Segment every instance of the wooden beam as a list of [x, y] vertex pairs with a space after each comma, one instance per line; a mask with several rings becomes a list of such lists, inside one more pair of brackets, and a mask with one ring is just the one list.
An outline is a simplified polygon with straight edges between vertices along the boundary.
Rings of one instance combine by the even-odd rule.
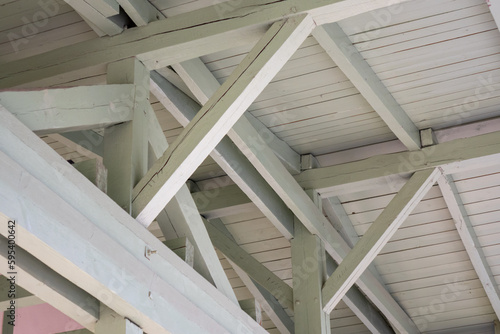
[[258, 323], [262, 325], [262, 309], [259, 303], [256, 299], [247, 299], [243, 300], [239, 301], [240, 306], [244, 312], [245, 312], [253, 319]]
[[[218, 81], [202, 61], [199, 58], [172, 65], [176, 72], [184, 81], [201, 105], [204, 105], [215, 92], [219, 89], [220, 85]], [[248, 121], [258, 130], [262, 138], [266, 138], [265, 144], [271, 148], [285, 166], [292, 174], [296, 174], [300, 172], [300, 156], [293, 150], [286, 143], [280, 139], [255, 117], [250, 112], [245, 112], [240, 120], [237, 121], [233, 128], [236, 131], [248, 125]]]
[[186, 236], [181, 238], [173, 239], [165, 241], [164, 244], [176, 254], [184, 261], [193, 268], [194, 262], [194, 246]]
[[[265, 312], [269, 317], [281, 334], [295, 334], [293, 322], [283, 307], [275, 297], [261, 285], [251, 278], [248, 274], [229, 258], [226, 258], [232, 267], [253, 296], [254, 296], [255, 300], [259, 302]], [[220, 219], [214, 219], [209, 222], [228, 238], [234, 242], [236, 241], [224, 224]]]
[[[394, 334], [394, 331], [379, 311], [370, 303], [357, 286], [352, 286], [344, 296], [343, 301], [363, 323], [370, 331], [371, 333], [378, 334]], [[339, 266], [331, 257], [327, 257], [326, 262], [326, 271], [329, 278]]]
[[487, 3], [489, 7], [491, 13], [496, 23], [497, 27], [500, 27], [500, 5], [495, 1], [487, 0]]
[[381, 81], [373, 70], [337, 23], [332, 23], [318, 27], [314, 30], [313, 35], [327, 53], [377, 113], [394, 133], [409, 150], [417, 150], [421, 148], [420, 136], [419, 131], [413, 122]]
[[109, 17], [120, 14], [120, 6], [116, 0], [83, 0], [88, 3], [100, 13], [106, 17]]
[[133, 201], [134, 213], [138, 220], [143, 222], [152, 221], [214, 148], [296, 50], [310, 33], [315, 25], [310, 16], [298, 16], [273, 25], [226, 81], [172, 145], [151, 169], [135, 188]]
[[[165, 225], [167, 223], [172, 223], [179, 237], [185, 237], [193, 242], [194, 250], [194, 261], [193, 266], [195, 270], [212, 283], [225, 295], [237, 305], [237, 298], [224, 271], [211, 242], [208, 233], [196, 207], [196, 205], [186, 185], [183, 185], [181, 188], [157, 218], [158, 222], [163, 233], [167, 236]], [[152, 154], [155, 161], [167, 150], [168, 144], [154, 112], [150, 106], [146, 113], [148, 128], [148, 140], [152, 149]]]
[[88, 160], [73, 164], [73, 167], [81, 173], [98, 188], [105, 193], [107, 192], [107, 170], [101, 161], [97, 159]]
[[245, 251], [234, 241], [227, 237], [224, 233], [220, 231], [207, 220], [205, 223], [211, 239], [215, 247], [221, 251], [224, 255], [244, 271], [255, 281], [276, 297], [283, 306], [293, 310], [293, 293], [292, 288], [285, 283], [272, 272]]
[[[326, 250], [338, 263], [342, 262], [351, 249], [304, 191], [294, 178], [279, 161], [271, 149], [265, 145], [260, 145], [259, 133], [251, 125], [237, 132], [233, 128], [230, 132], [232, 140], [247, 157], [254, 166], [295, 215], [311, 233], [317, 235], [322, 241]], [[363, 291], [390, 321], [393, 325], [401, 331], [411, 333], [418, 333], [418, 329], [413, 322], [380, 282], [370, 272], [366, 272], [360, 279], [359, 285]]]
[[[93, 330], [96, 322], [99, 316], [99, 302], [92, 296], [80, 288], [57, 273], [25, 250], [20, 245], [16, 244], [15, 250], [16, 258], [16, 284], [22, 286], [28, 291], [51, 305], [86, 328]], [[10, 276], [7, 266], [8, 257], [6, 251], [0, 253], [0, 258], [5, 264], [2, 268], [1, 272], [6, 278]], [[0, 236], [0, 245], [1, 249], [8, 249], [8, 240], [5, 236]], [[0, 223], [7, 229], [9, 218], [0, 212]], [[17, 287], [16, 293], [24, 291]], [[2, 280], [6, 279], [2, 276]]]
[[125, 15], [116, 15], [109, 18], [102, 14], [98, 9], [94, 8], [91, 4], [86, 1], [78, 0], [66, 0], [64, 1], [76, 10], [80, 15], [97, 27], [106, 34], [110, 36], [116, 35], [122, 33], [127, 23]]
[[[110, 308], [120, 310], [120, 315], [129, 319], [149, 333], [194, 332], [217, 333], [231, 333], [235, 328], [254, 333], [266, 332], [215, 288], [196, 273], [148, 231], [68, 164], [40, 139], [5, 110], [0, 110], [0, 162], [2, 171], [0, 175], [1, 191], [0, 211], [9, 216], [20, 217], [17, 228], [18, 245], [37, 255], [42, 261], [81, 288], [96, 296]], [[146, 247], [158, 251], [148, 260], [144, 255]], [[6, 224], [0, 224], [0, 234], [7, 235]]]
[[[268, 218], [287, 239], [293, 238], [293, 217], [291, 212], [275, 192], [228, 137], [225, 136], [210, 155], [234, 182], [235, 182], [251, 200]], [[191, 99], [157, 73], [151, 71], [151, 91], [182, 125], [185, 126], [195, 117], [200, 107]], [[219, 185], [218, 181], [213, 183]]]
[[100, 315], [98, 322], [96, 324], [95, 334], [143, 334], [143, 330], [129, 320], [121, 316], [117, 313], [105, 306], [101, 306]]
[[427, 147], [417, 152], [406, 152], [378, 155], [363, 160], [305, 171], [294, 177], [303, 188], [316, 188], [321, 192], [328, 191], [329, 188], [349, 184], [352, 189], [356, 184], [367, 180], [378, 179], [383, 183], [385, 178], [395, 175], [413, 173], [417, 171], [441, 167], [447, 175], [459, 170], [463, 171], [476, 169], [497, 164], [500, 158], [500, 131], [471, 137], [453, 140], [433, 146]]
[[398, 193], [383, 211], [364, 235], [344, 259], [333, 274], [324, 285], [322, 292], [325, 312], [330, 314], [345, 294], [354, 284], [381, 250], [418, 204], [428, 191], [442, 174], [439, 169], [416, 172], [408, 182]]
[[108, 195], [114, 200], [128, 213], [132, 213], [132, 191], [134, 187], [146, 173], [147, 169], [148, 155], [147, 123], [145, 114], [150, 105], [149, 100], [149, 72], [135, 57], [108, 65], [107, 80], [109, 84], [131, 84], [136, 88], [122, 98], [128, 99], [128, 108], [132, 116], [131, 121], [106, 128], [104, 134], [104, 148], [103, 161], [108, 171]]
[[137, 55], [150, 69], [160, 68], [187, 60], [233, 47], [247, 45], [256, 41], [260, 38], [269, 24], [292, 16], [309, 13], [318, 25], [334, 22], [388, 6], [386, 0], [313, 0], [305, 2], [301, 0], [282, 1], [262, 0], [251, 0], [229, 6], [220, 3], [194, 11], [151, 23], [144, 27], [129, 29], [120, 35], [82, 42], [38, 55], [0, 65], [0, 89], [15, 86], [72, 71], [100, 64], [117, 61]]
[[497, 317], [500, 318], [500, 290], [485, 256], [481, 245], [476, 234], [473, 226], [470, 220], [452, 176], [443, 176], [437, 181], [454, 222], [458, 232], [473, 266], [480, 280], [493, 308]]
[[330, 317], [329, 313], [324, 312], [322, 306], [323, 304], [321, 291], [326, 275], [326, 264], [325, 251], [321, 244], [321, 240], [316, 236], [310, 233], [296, 217], [294, 226], [295, 236], [291, 242], [293, 283], [294, 313], [295, 333], [326, 334], [331, 333]]
[[134, 93], [134, 85], [98, 85], [96, 86], [87, 86], [29, 91], [6, 91], [0, 92], [0, 103], [33, 131], [40, 135], [51, 133], [84, 130], [106, 127], [131, 120], [132, 115], [129, 108], [123, 100], [123, 96], [129, 96]]
[[215, 188], [203, 191], [194, 192], [192, 195], [200, 214], [209, 220], [215, 218], [223, 217], [253, 210], [256, 208], [246, 194], [236, 185], [230, 185], [222, 188]]
[[84, 131], [68, 132], [60, 134], [49, 134], [48, 136], [56, 141], [57, 141], [74, 150], [78, 153], [91, 159], [96, 159], [102, 161], [103, 149], [103, 137], [92, 130], [82, 130]]
[[144, 26], [151, 22], [164, 18], [164, 15], [157, 9], [147, 0], [116, 0], [137, 26]]
[[494, 322], [494, 328], [495, 334], [500, 334], [500, 322], [497, 318]]
[[11, 322], [14, 320], [10, 317], [9, 311], [5, 311], [1, 314], [3, 314], [2, 327], [2, 334], [13, 334], [14, 332], [15, 322]]

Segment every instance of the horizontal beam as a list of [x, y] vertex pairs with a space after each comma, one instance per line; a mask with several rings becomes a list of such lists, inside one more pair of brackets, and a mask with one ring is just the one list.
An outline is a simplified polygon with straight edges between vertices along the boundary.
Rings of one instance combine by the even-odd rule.
[[84, 130], [107, 127], [119, 123], [130, 121], [132, 117], [131, 105], [136, 88], [132, 85], [97, 85], [66, 88], [49, 89], [30, 91], [6, 91], [0, 92], [0, 103], [29, 128], [39, 135]]
[[[93, 330], [96, 322], [99, 316], [99, 302], [91, 295], [57, 273], [18, 245], [15, 248], [15, 270], [16, 274], [15, 282], [27, 290], [16, 288], [16, 293], [22, 293], [18, 296], [22, 298], [30, 297], [29, 295], [23, 294], [26, 290], [40, 299], [50, 304], [54, 307], [86, 328]], [[10, 244], [4, 233], [4, 236], [0, 236], [0, 247], [3, 251], [0, 253], [0, 257], [4, 265], [1, 272], [4, 276], [9, 277], [11, 271], [7, 267], [8, 260], [7, 251]], [[6, 230], [9, 225], [9, 218], [0, 212], [0, 223]], [[19, 230], [16, 225], [16, 241], [19, 241]], [[4, 195], [0, 193], [0, 198]]]
[[475, 169], [497, 164], [500, 158], [500, 131], [467, 138], [457, 139], [430, 147], [426, 147], [419, 151], [388, 154], [374, 156], [366, 159], [333, 166], [319, 168], [305, 171], [295, 177], [301, 186], [307, 189], [313, 188], [325, 193], [330, 188], [350, 184], [353, 189], [356, 184], [369, 180], [379, 179], [384, 184], [384, 179], [399, 174], [409, 174], [417, 171], [441, 167], [445, 174], [451, 174], [458, 170], [462, 171]]
[[322, 290], [324, 311], [330, 314], [346, 293], [354, 284], [402, 224], [441, 175], [441, 170], [437, 169], [423, 171], [415, 173], [407, 183], [397, 194], [378, 217], [361, 239], [356, 244], [340, 264], [333, 274], [326, 282]]
[[192, 196], [201, 215], [208, 219], [223, 217], [253, 210], [255, 208], [252, 202], [244, 192], [236, 185], [231, 185], [221, 188], [216, 188], [192, 193]]
[[209, 101], [205, 104], [197, 115], [165, 153], [152, 167], [134, 189], [133, 196], [133, 211], [136, 219], [144, 223], [152, 221], [203, 161], [217, 145], [236, 122], [298, 48], [311, 32], [315, 25], [310, 16], [297, 16], [274, 24], [246, 57]]
[[159, 68], [233, 47], [254, 43], [261, 37], [269, 24], [299, 14], [309, 13], [318, 25], [334, 22], [388, 6], [386, 0], [312, 0], [308, 1], [296, 0], [284, 1], [262, 0], [251, 0], [239, 3], [220, 3], [198, 10], [174, 16], [170, 18], [153, 22], [144, 27], [128, 29], [120, 35], [91, 40], [64, 47], [38, 55], [0, 65], [0, 89], [11, 87], [92, 66], [138, 56], [151, 69]]
[[[266, 333], [263, 329], [214, 287], [199, 275], [128, 214], [69, 165], [61, 157], [5, 110], [0, 110], [1, 188], [0, 211], [11, 217], [19, 217], [17, 234], [19, 246], [38, 256], [40, 260], [63, 276], [113, 309], [120, 310], [120, 315], [128, 318], [149, 333], [177, 333], [186, 332], [231, 333], [235, 328], [254, 333]], [[147, 248], [157, 251], [149, 260], [144, 255]], [[0, 224], [0, 234], [7, 235], [7, 224]]]

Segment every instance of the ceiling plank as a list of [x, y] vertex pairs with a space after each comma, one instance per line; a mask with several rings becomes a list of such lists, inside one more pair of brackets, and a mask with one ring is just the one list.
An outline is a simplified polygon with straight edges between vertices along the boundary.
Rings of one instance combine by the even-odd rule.
[[144, 27], [130, 29], [119, 35], [91, 40], [0, 65], [0, 89], [11, 87], [99, 64], [116, 61], [137, 55], [150, 69], [160, 68], [232, 47], [247, 45], [256, 41], [262, 36], [267, 25], [279, 20], [299, 14], [310, 13], [317, 24], [330, 23], [388, 6], [386, 0], [313, 0], [307, 1], [297, 0], [283, 1], [261, 0], [250, 0], [236, 4], [228, 11], [225, 7], [218, 4], [195, 11], [174, 16], [166, 20], [155, 21]]
[[33, 131], [40, 135], [51, 133], [56, 133], [101, 128], [128, 121], [132, 119], [132, 113], [127, 101], [124, 101], [123, 96], [129, 96], [135, 93], [135, 85], [107, 85], [85, 86], [68, 88], [48, 89], [29, 91], [6, 91], [0, 92], [0, 103]]
[[[99, 316], [99, 304], [98, 300], [50, 268], [18, 245], [16, 243], [15, 250], [16, 263], [15, 266], [15, 284], [22, 286], [32, 294], [48, 303], [66, 315], [90, 330], [94, 330], [95, 323]], [[6, 277], [10, 276], [7, 266], [8, 261], [7, 252], [1, 252], [0, 257], [6, 265], [2, 267], [2, 274]], [[0, 236], [0, 246], [7, 251], [9, 243], [7, 237]], [[10, 219], [0, 212], [0, 221], [3, 226], [7, 227]], [[16, 307], [22, 307], [17, 302], [16, 300]]]
[[210, 153], [244, 112], [261, 92], [311, 32], [315, 25], [310, 16], [299, 16], [274, 24], [211, 99], [203, 107], [197, 115], [165, 153], [162, 158], [157, 161], [135, 188], [133, 201], [134, 213], [140, 222], [152, 221], [165, 205], [175, 194], [181, 186]]
[[473, 266], [480, 280], [498, 319], [500, 317], [500, 290], [485, 256], [473, 226], [470, 220], [452, 176], [448, 175], [441, 177], [438, 181], [439, 186], [459, 234]]
[[413, 122], [381, 81], [373, 70], [337, 23], [332, 23], [317, 27], [313, 32], [313, 35], [319, 43], [325, 50], [335, 63], [342, 71], [393, 132], [409, 150], [419, 150], [421, 146], [420, 134], [419, 131]]
[[[231, 333], [235, 328], [254, 333], [266, 333], [263, 329], [221, 293], [198, 274], [141, 225], [67, 163], [62, 158], [7, 111], [1, 110], [0, 115], [0, 150], [2, 169], [0, 211], [9, 216], [19, 217], [17, 234], [19, 246], [38, 256], [42, 261], [81, 288], [97, 297], [109, 307], [120, 311], [120, 315], [128, 318], [149, 333], [203, 332], [210, 333]], [[144, 255], [146, 247], [158, 251], [148, 260]], [[7, 235], [6, 223], [0, 225], [0, 234]]]
[[363, 236], [339, 265], [339, 266], [325, 284], [322, 291], [324, 307], [325, 312], [330, 314], [341, 299], [368, 267], [373, 260], [422, 199], [437, 180], [442, 175], [440, 169], [422, 171], [415, 173], [412, 177], [391, 201]]

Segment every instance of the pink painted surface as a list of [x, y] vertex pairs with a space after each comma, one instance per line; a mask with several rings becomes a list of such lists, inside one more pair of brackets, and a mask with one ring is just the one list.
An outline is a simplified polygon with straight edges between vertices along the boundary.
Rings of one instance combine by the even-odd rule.
[[[14, 334], [53, 334], [80, 329], [84, 328], [83, 327], [70, 318], [48, 304], [41, 304], [22, 308], [17, 310], [16, 319], [16, 325], [14, 329]], [[2, 322], [2, 317], [0, 317], [0, 322]]]

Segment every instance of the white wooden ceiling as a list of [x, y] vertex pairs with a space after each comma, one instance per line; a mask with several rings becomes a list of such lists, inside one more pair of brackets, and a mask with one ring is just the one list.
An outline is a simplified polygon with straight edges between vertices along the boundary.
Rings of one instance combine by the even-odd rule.
[[[397, 101], [419, 129], [439, 129], [500, 116], [500, 33], [484, 0], [415, 0], [399, 5], [397, 14], [384, 10], [357, 16], [338, 23]], [[492, 323], [496, 317], [470, 261], [437, 184], [431, 190], [375, 260], [375, 265], [387, 288], [422, 331], [427, 332]], [[320, 155], [396, 140], [394, 134], [311, 35], [248, 110], [299, 154], [314, 153], [323, 165], [329, 162]], [[56, 16], [23, 41], [12, 36], [23, 37], [22, 17], [32, 17], [38, 8], [34, 0], [3, 1], [0, 13], [0, 64], [97, 37], [90, 27], [63, 0], [56, 0], [60, 7]], [[460, 194], [495, 278], [500, 283], [500, 161], [496, 167], [453, 175]], [[241, 246], [286, 282], [292, 284], [290, 244], [256, 207], [253, 211], [223, 218], [224, 223]], [[358, 235], [362, 236], [399, 189], [376, 187], [370, 190], [338, 195]], [[106, 65], [94, 67], [23, 85], [22, 88], [101, 84], [105, 82]], [[201, 58], [221, 84], [253, 46], [248, 45], [208, 55]], [[368, 328], [341, 302], [332, 314], [332, 333], [369, 333]], [[168, 17], [214, 4], [214, 0], [151, 0], [153, 4]], [[173, 142], [183, 128], [153, 96], [151, 102], [168, 141]], [[225, 175], [223, 171], [211, 158], [207, 159], [191, 178], [202, 186], [209, 179]], [[223, 255], [218, 253], [238, 299], [251, 298], [250, 294]], [[44, 140], [65, 158], [77, 162], [87, 158], [47, 135]], [[271, 321], [266, 317], [263, 324], [272, 333], [277, 333]], [[488, 333], [484, 329], [471, 329], [470, 333]], [[153, 232], [160, 235], [153, 225]]]

